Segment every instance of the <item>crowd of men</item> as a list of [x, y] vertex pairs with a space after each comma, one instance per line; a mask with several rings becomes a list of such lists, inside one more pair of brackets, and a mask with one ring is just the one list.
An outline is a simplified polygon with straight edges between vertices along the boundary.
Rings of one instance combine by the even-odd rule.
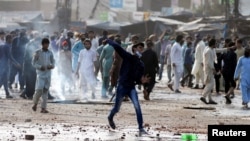
[[[214, 90], [219, 96], [221, 84], [224, 88], [226, 104], [230, 104], [233, 97], [235, 88], [241, 88], [242, 92], [247, 93], [243, 98], [243, 106], [246, 107], [249, 100], [249, 80], [245, 83], [241, 83], [244, 78], [241, 68], [237, 68], [237, 64], [242, 56], [248, 58], [247, 54], [248, 49], [243, 46], [243, 40], [236, 36], [232, 38], [222, 39], [216, 39], [210, 35], [202, 37], [199, 33], [194, 36], [185, 36], [181, 35], [175, 36], [165, 31], [158, 37], [153, 35], [143, 39], [136, 35], [130, 36], [129, 42], [125, 42], [120, 34], [110, 34], [104, 30], [101, 36], [97, 36], [94, 31], [89, 31], [85, 33], [74, 32], [65, 29], [60, 34], [56, 33], [50, 35], [45, 32], [40, 32], [36, 31], [28, 32], [24, 30], [16, 30], [9, 32], [0, 32], [0, 68], [0, 85], [4, 87], [6, 98], [13, 98], [8, 90], [13, 88], [14, 80], [17, 78], [21, 92], [20, 97], [25, 98], [32, 99], [36, 89], [37, 72], [32, 61], [37, 50], [41, 48], [41, 43], [43, 38], [49, 38], [49, 50], [51, 50], [55, 59], [55, 66], [59, 75], [64, 81], [60, 87], [62, 93], [65, 92], [66, 86], [70, 86], [69, 91], [80, 87], [81, 91], [79, 93], [80, 99], [88, 100], [86, 93], [89, 86], [91, 89], [91, 98], [95, 100], [96, 96], [96, 81], [102, 81], [102, 87], [100, 97], [103, 99], [109, 99], [114, 93], [113, 89], [117, 87], [120, 72], [123, 61], [122, 57], [118, 54], [108, 40], [114, 41], [130, 54], [137, 54], [140, 58], [144, 65], [143, 73], [150, 78], [149, 82], [137, 85], [140, 90], [142, 86], [145, 101], [150, 100], [150, 96], [153, 91], [156, 81], [161, 81], [165, 70], [167, 73], [168, 87], [175, 93], [181, 93], [181, 87], [188, 87], [194, 89], [203, 89], [202, 97], [199, 99], [206, 104], [217, 104], [212, 98], [211, 94]], [[139, 51], [135, 52], [132, 50], [134, 45], [141, 46], [144, 50], [140, 53]], [[98, 80], [97, 77], [100, 71], [102, 80]], [[124, 101], [129, 97], [125, 97]]]
[[[70, 93], [74, 89], [80, 89], [79, 94], [79, 99], [86, 101], [90, 98], [87, 94], [89, 86], [91, 90], [91, 99], [95, 99], [98, 96], [105, 100], [115, 96], [115, 103], [108, 116], [108, 122], [112, 130], [116, 128], [113, 118], [119, 112], [122, 101], [131, 100], [134, 106], [136, 112], [139, 134], [147, 134], [143, 126], [143, 119], [136, 89], [136, 85], [143, 90], [144, 99], [149, 101], [158, 77], [158, 81], [162, 81], [164, 69], [166, 68], [168, 84], [167, 85], [174, 93], [181, 94], [181, 86], [196, 89], [203, 89], [202, 95], [199, 99], [206, 104], [218, 104], [212, 98], [212, 91], [220, 96], [220, 85], [224, 85], [225, 101], [226, 104], [231, 104], [231, 99], [234, 98], [234, 89], [240, 88], [242, 95], [242, 102], [243, 108], [248, 109], [248, 103], [250, 99], [250, 77], [248, 71], [250, 68], [250, 49], [243, 46], [243, 40], [237, 37], [230, 39], [216, 39], [210, 35], [203, 37], [197, 33], [195, 36], [172, 35], [166, 30], [157, 39], [157, 35], [151, 35], [145, 39], [141, 39], [136, 34], [129, 38], [129, 42], [125, 42], [120, 34], [110, 34], [106, 31], [103, 31], [102, 36], [97, 37], [93, 30], [83, 33], [69, 31], [65, 29], [59, 34], [55, 33], [51, 35], [45, 32], [41, 33], [37, 31], [28, 32], [24, 30], [17, 30], [6, 33], [0, 31], [0, 88], [3, 84], [7, 100], [13, 98], [8, 90], [11, 89], [16, 78], [18, 81], [21, 92], [20, 97], [24, 98], [33, 99], [32, 111], [36, 111], [39, 100], [42, 96], [41, 113], [48, 113], [47, 106], [47, 100], [50, 93], [52, 71], [55, 67], [60, 78], [60, 93], [64, 94], [67, 88]], [[96, 94], [97, 80], [102, 82], [101, 94]], [[100, 71], [102, 81], [98, 80], [97, 76]], [[223, 80], [221, 84], [221, 77]]]

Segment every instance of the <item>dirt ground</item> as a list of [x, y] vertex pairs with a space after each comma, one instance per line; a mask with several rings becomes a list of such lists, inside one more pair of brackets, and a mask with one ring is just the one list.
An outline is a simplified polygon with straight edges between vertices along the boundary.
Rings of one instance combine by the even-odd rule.
[[[81, 140], [87, 141], [88, 140], [181, 140], [182, 133], [192, 133], [197, 135], [199, 140], [207, 140], [207, 131], [208, 125], [215, 124], [248, 124], [250, 119], [249, 116], [250, 111], [241, 109], [241, 96], [239, 90], [235, 91], [236, 95], [231, 105], [226, 105], [223, 95], [214, 95], [214, 100], [218, 102], [218, 105], [204, 105], [199, 99], [201, 95], [202, 89], [196, 90], [184, 87], [181, 87], [182, 94], [174, 94], [171, 90], [167, 88], [167, 81], [163, 80], [157, 83], [151, 96], [151, 101], [145, 101], [143, 98], [142, 90], [138, 90], [143, 116], [145, 129], [149, 132], [150, 136], [144, 137], [138, 137], [135, 111], [131, 102], [124, 102], [119, 113], [114, 118], [117, 128], [116, 130], [110, 130], [107, 120], [107, 116], [113, 105], [100, 98], [100, 92], [101, 82], [99, 82], [96, 95], [98, 98], [90, 103], [58, 103], [51, 101], [48, 104], [48, 110], [51, 112], [47, 114], [42, 114], [39, 110], [36, 112], [31, 111], [32, 101], [20, 98], [17, 90], [11, 91], [15, 99], [8, 100], [4, 98], [3, 87], [0, 91], [0, 141], [10, 141], [25, 140], [25, 135], [34, 135], [36, 141], [40, 141]], [[66, 99], [76, 99], [78, 92], [74, 92], [65, 94]], [[205, 109], [187, 109], [184, 107], [203, 108]], [[51, 94], [55, 90], [51, 86]]]

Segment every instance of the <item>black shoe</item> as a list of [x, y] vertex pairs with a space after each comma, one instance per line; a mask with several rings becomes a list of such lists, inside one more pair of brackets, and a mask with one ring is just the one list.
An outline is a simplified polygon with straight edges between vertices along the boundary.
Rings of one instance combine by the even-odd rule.
[[115, 124], [112, 118], [108, 117], [108, 121], [111, 128], [114, 129], [116, 128]]
[[226, 102], [226, 104], [231, 104], [232, 102], [229, 96], [225, 96]]
[[242, 103], [243, 107], [241, 108], [244, 110], [249, 110], [248, 104], [243, 102]]
[[215, 104], [216, 106], [217, 103], [215, 101], [211, 100], [207, 103], [210, 104]]
[[181, 83], [181, 86], [184, 87], [185, 87], [185, 85], [182, 81]]
[[195, 85], [196, 86], [192, 88], [194, 89], [199, 89], [199, 85]]
[[200, 98], [200, 99], [203, 103], [208, 104], [205, 98], [203, 97]]
[[32, 108], [33, 111], [36, 111], [37, 109], [37, 105], [33, 105]]
[[51, 100], [55, 99], [55, 97], [51, 96], [53, 95], [48, 94], [48, 99]]
[[11, 99], [14, 98], [10, 95], [6, 95], [6, 99]]
[[23, 92], [20, 96], [21, 98], [26, 99], [27, 99], [27, 98]]
[[146, 91], [148, 90], [143, 90], [144, 98], [146, 100], [150, 100], [149, 95], [150, 94]]
[[173, 84], [169, 84], [167, 85], [171, 91], [174, 91], [172, 85]]
[[183, 88], [185, 86], [185, 82], [182, 80], [181, 79], [180, 83]]
[[205, 87], [205, 85], [203, 85], [202, 89], [206, 88]]
[[173, 92], [177, 93], [181, 93], [181, 91], [179, 91], [178, 89]]

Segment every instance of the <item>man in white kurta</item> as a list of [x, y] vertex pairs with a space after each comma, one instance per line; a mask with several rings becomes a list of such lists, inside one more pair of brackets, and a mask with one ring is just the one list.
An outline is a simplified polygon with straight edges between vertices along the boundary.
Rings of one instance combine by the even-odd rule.
[[[203, 55], [204, 61], [203, 59], [204, 67], [204, 74], [205, 80], [204, 78], [205, 86], [205, 87], [202, 93], [203, 96], [199, 99], [206, 104], [217, 104], [217, 103], [213, 101], [211, 95], [212, 95], [211, 91], [213, 90], [214, 84], [214, 79], [215, 67], [214, 69], [215, 55], [216, 55], [214, 50], [216, 42], [216, 40], [215, 39], [211, 39], [209, 42], [209, 46], [205, 48]], [[207, 103], [206, 97], [208, 97], [208, 101]]]
[[96, 60], [96, 51], [95, 51], [89, 48], [91, 48], [91, 41], [89, 40], [85, 40], [84, 43], [85, 49], [81, 50], [79, 55], [77, 71], [77, 76], [79, 73], [80, 79], [80, 84], [81, 92], [84, 100], [87, 100], [87, 96], [86, 91], [87, 93], [88, 83], [91, 88], [92, 92], [92, 99], [96, 98], [95, 97], [95, 91], [96, 81], [97, 81], [95, 76], [94, 69], [94, 63]]
[[[171, 49], [170, 55], [172, 67], [174, 78], [173, 82], [172, 82], [174, 87], [173, 88], [174, 92], [177, 93], [181, 93], [181, 91], [179, 91], [179, 82], [183, 72], [183, 64], [182, 51], [182, 47], [181, 47], [183, 43], [184, 42], [183, 37], [182, 35], [178, 35], [176, 38], [176, 42], [173, 45]], [[172, 88], [171, 83], [167, 86], [170, 87], [171, 90]]]
[[203, 85], [204, 88], [204, 79], [203, 64], [203, 53], [206, 46], [205, 45], [204, 41], [201, 40], [197, 45], [195, 51], [195, 60], [192, 70], [191, 74], [192, 73], [194, 75], [195, 79], [195, 86], [194, 88], [198, 89], [199, 87], [199, 82], [201, 79], [201, 82]]

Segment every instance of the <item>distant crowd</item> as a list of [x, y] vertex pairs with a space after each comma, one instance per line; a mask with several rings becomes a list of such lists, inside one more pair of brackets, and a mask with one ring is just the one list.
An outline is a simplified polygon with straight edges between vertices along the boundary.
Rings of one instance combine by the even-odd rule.
[[[217, 39], [212, 35], [201, 36], [200, 34], [188, 35], [181, 35], [173, 36], [167, 30], [162, 32], [159, 36], [153, 34], [145, 39], [141, 39], [136, 35], [128, 36], [125, 40], [123, 35], [115, 34], [109, 34], [106, 30], [99, 36], [93, 31], [82, 33], [64, 29], [61, 33], [47, 34], [49, 33], [34, 31], [28, 32], [25, 30], [16, 30], [9, 32], [0, 31], [0, 86], [4, 85], [4, 89], [7, 99], [13, 98], [9, 90], [16, 88], [20, 88], [20, 97], [27, 99], [34, 99], [34, 95], [38, 87], [41, 83], [50, 84], [51, 79], [44, 79], [45, 75], [50, 77], [50, 73], [45, 74], [46, 70], [50, 70], [56, 68], [58, 74], [64, 83], [60, 83], [60, 92], [71, 91], [79, 88], [79, 100], [95, 99], [97, 96], [103, 99], [109, 99], [116, 94], [116, 90], [120, 77], [120, 72], [128, 70], [121, 68], [123, 61], [123, 57], [118, 54], [113, 47], [111, 41], [120, 45], [126, 51], [132, 55], [136, 54], [143, 63], [144, 67], [143, 71], [143, 75], [150, 78], [149, 82], [136, 84], [139, 89], [143, 89], [144, 99], [148, 101], [157, 81], [161, 81], [164, 76], [164, 71], [166, 71], [168, 83], [167, 87], [175, 93], [181, 93], [181, 87], [188, 87], [194, 89], [203, 89], [202, 95], [199, 99], [206, 104], [218, 104], [212, 98], [213, 91], [218, 95], [224, 94], [226, 104], [231, 104], [235, 89], [240, 89], [242, 94], [242, 102], [243, 108], [248, 108], [248, 103], [250, 99], [250, 73], [246, 72], [250, 69], [250, 60], [249, 55], [250, 51], [248, 47], [243, 46], [243, 40], [236, 36], [231, 38], [223, 38]], [[100, 94], [96, 94], [96, 87], [97, 81], [101, 81], [102, 86]], [[48, 49], [52, 53], [44, 55], [37, 50], [46, 51], [44, 45], [48, 43]], [[89, 87], [91, 91], [91, 98], [86, 95]], [[142, 50], [134, 50], [135, 45]], [[101, 73], [101, 80], [96, 77]], [[46, 85], [49, 96], [51, 97], [49, 89]], [[129, 100], [126, 95], [124, 101]], [[35, 105], [32, 110], [37, 110]], [[224, 90], [220, 91], [222, 85]]]

